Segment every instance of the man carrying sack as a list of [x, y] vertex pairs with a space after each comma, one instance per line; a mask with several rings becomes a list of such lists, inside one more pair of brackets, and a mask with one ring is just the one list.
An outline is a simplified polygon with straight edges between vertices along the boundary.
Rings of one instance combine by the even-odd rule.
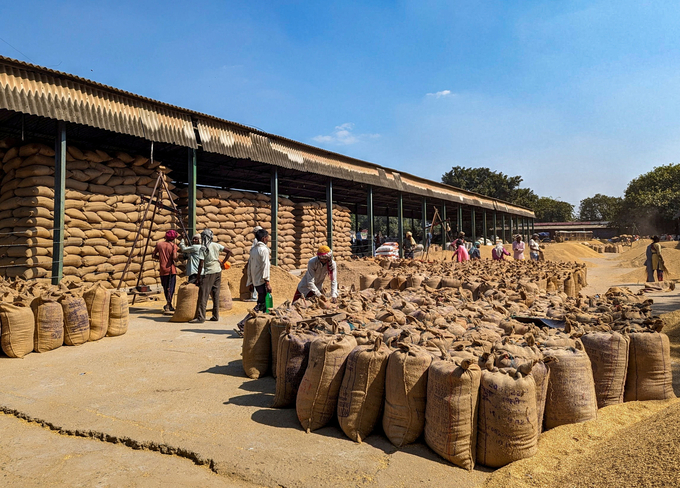
[[329, 277], [331, 282], [331, 302], [337, 303], [338, 292], [337, 273], [337, 268], [336, 263], [332, 258], [332, 251], [328, 246], [323, 245], [318, 248], [317, 256], [310, 259], [308, 263], [308, 268], [303, 278], [298, 285], [296, 292], [293, 298], [293, 302], [303, 297], [307, 298], [323, 296], [320, 290], [326, 277]]
[[[203, 323], [206, 319], [206, 309], [208, 298], [211, 295], [213, 302], [213, 308], [211, 321], [219, 321], [219, 298], [220, 292], [222, 267], [233, 253], [223, 245], [213, 242], [213, 232], [206, 228], [201, 234], [201, 249], [199, 253], [199, 262], [196, 283], [199, 287], [198, 304], [195, 318], [189, 323]], [[224, 260], [220, 261], [219, 257], [223, 250], [226, 254]], [[206, 274], [201, 275], [204, 269]]]

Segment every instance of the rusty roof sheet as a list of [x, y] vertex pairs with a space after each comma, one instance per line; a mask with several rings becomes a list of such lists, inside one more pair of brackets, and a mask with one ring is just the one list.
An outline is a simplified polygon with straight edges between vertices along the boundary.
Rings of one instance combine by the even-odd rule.
[[81, 124], [156, 141], [194, 148], [198, 147], [194, 129], [195, 120], [202, 148], [206, 151], [235, 158], [252, 160], [287, 168], [410, 193], [430, 198], [479, 207], [534, 218], [534, 212], [528, 209], [436, 182], [328, 151], [236, 123], [150, 99], [66, 73], [56, 71], [0, 56], [0, 108]]

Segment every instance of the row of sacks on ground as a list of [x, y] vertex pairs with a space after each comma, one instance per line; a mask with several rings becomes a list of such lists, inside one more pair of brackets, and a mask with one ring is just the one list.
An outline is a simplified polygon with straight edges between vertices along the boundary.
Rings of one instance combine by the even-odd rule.
[[538, 262], [477, 260], [458, 263], [450, 262], [427, 262], [405, 259], [399, 260], [377, 259], [383, 270], [375, 274], [360, 274], [360, 290], [370, 289], [381, 290], [387, 289], [403, 291], [408, 288], [423, 288], [429, 291], [446, 288], [464, 288], [470, 291], [477, 300], [479, 294], [490, 293], [501, 288], [506, 288], [505, 281], [521, 285], [520, 289], [525, 293], [533, 294], [540, 292], [562, 292], [573, 298], [577, 297], [581, 289], [587, 286], [587, 269], [585, 265], [572, 262], [562, 262], [544, 261]]
[[272, 372], [276, 377], [275, 408], [295, 407], [303, 430], [312, 431], [329, 424], [335, 417], [347, 437], [360, 442], [380, 427], [394, 446], [401, 447], [423, 437], [428, 446], [445, 459], [468, 470], [476, 463], [496, 468], [534, 455], [541, 430], [596, 419], [598, 409], [625, 401], [674, 399], [668, 336], [659, 332], [662, 321], [649, 315], [649, 303], [619, 290], [607, 296], [576, 301], [562, 293], [545, 294], [536, 301], [547, 300], [567, 312], [565, 330], [541, 327], [512, 320], [508, 302], [497, 300], [471, 302], [461, 290], [444, 290], [433, 295], [422, 290], [404, 292], [367, 290], [356, 293], [342, 293], [338, 308], [323, 299], [313, 304], [301, 301], [268, 314], [251, 315], [244, 325], [243, 364], [246, 375], [254, 379]]
[[107, 336], [111, 337], [126, 334], [129, 323], [129, 308], [127, 294], [123, 291], [110, 291], [98, 283], [86, 289], [82, 287], [70, 287], [66, 285], [52, 286], [41, 283], [18, 280], [12, 282], [3, 280], [0, 284], [0, 322], [1, 332], [0, 341], [3, 353], [12, 358], [21, 358], [31, 352], [48, 352], [64, 345], [77, 346], [89, 341], [97, 341]]

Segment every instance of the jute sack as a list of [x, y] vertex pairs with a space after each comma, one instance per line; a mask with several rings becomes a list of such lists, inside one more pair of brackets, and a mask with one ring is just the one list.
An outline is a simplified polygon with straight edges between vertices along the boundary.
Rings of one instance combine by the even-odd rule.
[[408, 288], [415, 287], [419, 287], [423, 284], [424, 276], [419, 274], [413, 274], [408, 276], [407, 275], [406, 287]]
[[355, 338], [350, 335], [326, 335], [315, 339], [311, 344], [308, 365], [298, 390], [296, 401], [296, 412], [303, 429], [310, 432], [326, 425], [332, 418], [336, 411], [338, 395], [344, 372], [347, 355], [357, 346]]
[[607, 406], [622, 403], [624, 398], [624, 393], [628, 366], [629, 338], [617, 332], [609, 333], [594, 332], [585, 334], [580, 338], [590, 359], [595, 387], [598, 408], [603, 408]]
[[31, 304], [35, 319], [34, 351], [40, 353], [49, 351], [62, 346], [64, 341], [64, 319], [62, 306], [58, 303], [53, 295], [46, 294], [34, 299]]
[[[595, 419], [597, 415], [597, 400], [590, 361], [585, 351], [572, 347], [561, 349], [549, 349], [544, 351], [545, 356], [551, 360], [547, 363], [550, 373], [545, 412], [545, 428], [550, 429], [561, 425], [582, 422]], [[582, 347], [582, 343], [577, 341], [577, 347]]]
[[242, 362], [245, 374], [249, 377], [255, 379], [266, 375], [269, 369], [271, 360], [271, 341], [269, 324], [270, 316], [259, 313], [250, 312], [248, 319], [245, 321], [243, 337], [242, 354]]
[[109, 324], [106, 335], [110, 337], [123, 335], [127, 332], [129, 324], [129, 306], [127, 294], [125, 291], [117, 290], [111, 292], [110, 299], [110, 305]]
[[423, 431], [425, 422], [428, 370], [432, 361], [432, 356], [422, 347], [407, 343], [397, 343], [398, 349], [390, 354], [386, 371], [385, 390], [385, 405], [382, 423], [384, 432], [392, 444], [401, 447], [415, 441]]
[[278, 346], [276, 369], [277, 370], [275, 395], [272, 407], [277, 408], [283, 408], [294, 406], [298, 389], [307, 368], [311, 342], [318, 336], [314, 332], [296, 329], [289, 322], [285, 333], [281, 335]]
[[675, 398], [672, 383], [672, 376], [669, 339], [666, 334], [654, 332], [630, 333], [629, 362], [625, 390], [625, 401], [661, 400]]
[[90, 328], [89, 341], [96, 341], [106, 336], [109, 323], [110, 305], [110, 291], [104, 287], [101, 283], [97, 283], [82, 294], [86, 304], [90, 322]]
[[543, 360], [538, 360], [530, 372], [534, 378], [536, 387], [537, 419], [538, 430], [539, 434], [543, 431], [544, 415], [549, 381], [550, 371]]
[[348, 356], [338, 399], [337, 413], [340, 426], [344, 433], [351, 439], [357, 442], [361, 442], [372, 432], [382, 413], [385, 384], [385, 374], [390, 351], [378, 335], [374, 344], [357, 346]]
[[426, 444], [440, 456], [464, 469], [470, 470], [474, 469], [476, 454], [477, 420], [477, 408], [482, 371], [473, 359], [446, 358], [442, 360], [435, 360], [428, 369], [427, 396], [424, 435]]
[[[231, 294], [226, 277], [221, 278], [221, 283], [219, 297], [219, 311], [227, 311], [232, 310], [233, 306], [232, 298]], [[224, 275], [224, 271], [222, 274]]]
[[3, 351], [6, 355], [12, 358], [21, 358], [32, 351], [34, 346], [35, 321], [33, 312], [31, 308], [22, 303], [15, 304], [4, 302], [0, 302], [0, 307], [1, 337], [0, 344]]
[[484, 466], [495, 468], [504, 466], [512, 462], [536, 455], [539, 430], [536, 408], [536, 390], [534, 378], [530, 375], [524, 376], [512, 368], [510, 373], [485, 370], [482, 373], [480, 393], [477, 444], [477, 461]]
[[277, 368], [279, 344], [281, 336], [289, 330], [289, 327], [294, 325], [297, 321], [302, 319], [300, 315], [293, 310], [288, 310], [284, 312], [278, 310], [274, 310], [275, 315], [271, 319], [269, 323], [270, 327], [271, 346], [272, 366], [272, 375], [276, 378], [278, 373]]
[[64, 295], [59, 301], [62, 307], [64, 316], [64, 344], [74, 346], [82, 344], [89, 340], [90, 328], [89, 318], [85, 301], [82, 297]]
[[360, 277], [360, 290], [368, 289], [369, 288], [373, 288], [375, 280], [377, 279], [377, 275], [371, 275], [373, 274], [365, 275], [361, 274]]
[[186, 282], [179, 286], [177, 295], [175, 311], [170, 321], [173, 322], [188, 322], [195, 318], [198, 300], [199, 287], [194, 284]]

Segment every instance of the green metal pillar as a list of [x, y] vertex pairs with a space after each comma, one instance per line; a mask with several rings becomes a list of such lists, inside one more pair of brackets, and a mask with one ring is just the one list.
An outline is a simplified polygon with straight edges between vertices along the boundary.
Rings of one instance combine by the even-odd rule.
[[428, 247], [427, 246], [427, 208], [426, 203], [427, 205], [426, 199], [424, 196], [422, 199], [422, 219], [421, 226], [422, 224], [423, 244], [424, 248]]
[[271, 236], [270, 240], [271, 244], [271, 264], [278, 267], [278, 201], [279, 197], [278, 186], [278, 168], [273, 165], [271, 172]]
[[486, 245], [486, 240], [488, 236], [487, 219], [487, 213], [485, 210], [483, 213], [483, 240], [482, 245]]
[[368, 228], [368, 236], [370, 243], [371, 256], [375, 256], [375, 245], [374, 224], [373, 201], [373, 190], [372, 186], [368, 186], [367, 206]]
[[386, 207], [386, 234], [385, 238], [390, 237], [391, 232], [390, 225], [389, 207]]
[[197, 172], [197, 153], [196, 149], [190, 148], [188, 150], [188, 227], [189, 239], [197, 233], [196, 222], [196, 194]]
[[404, 234], [403, 209], [403, 196], [402, 192], [398, 192], [398, 205], [397, 209], [398, 217], [398, 235], [397, 237], [399, 245], [399, 254], [400, 258], [404, 258], [404, 252], [403, 248]]
[[509, 215], [509, 236], [510, 240], [514, 240], [513, 235], [513, 219], [514, 219], [512, 215]]
[[506, 229], [506, 221], [505, 214], [503, 214], [502, 217], [502, 239], [505, 244], [507, 242]]
[[57, 130], [57, 136], [55, 146], [55, 164], [54, 187], [54, 220], [53, 241], [52, 264], [52, 285], [58, 285], [63, 277], [64, 238], [65, 230], [65, 199], [66, 159], [66, 127], [65, 122], [59, 120]]
[[457, 211], [457, 223], [456, 236], [454, 236], [454, 239], [458, 237], [458, 234], [462, 231], [463, 221], [463, 214], [462, 207], [463, 206], [459, 205]]
[[333, 186], [332, 181], [330, 178], [327, 183], [326, 190], [327, 221], [327, 245], [333, 250]]
[[473, 244], [476, 240], [476, 212], [474, 208], [472, 208], [471, 211], [471, 237]]
[[493, 234], [494, 238], [492, 244], [495, 245], [498, 238], [497, 216], [497, 212], [495, 210], [493, 213], [493, 230], [494, 228]]

